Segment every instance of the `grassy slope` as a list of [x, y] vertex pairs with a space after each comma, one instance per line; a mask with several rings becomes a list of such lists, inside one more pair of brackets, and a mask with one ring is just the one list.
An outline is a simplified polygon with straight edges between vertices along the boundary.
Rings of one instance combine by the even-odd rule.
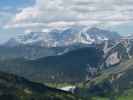
[[126, 70], [133, 69], [133, 65], [132, 67], [133, 63], [133, 59], [131, 59], [125, 62], [122, 62], [120, 65], [113, 67], [110, 68], [102, 71], [100, 76], [97, 77], [90, 81], [94, 81], [97, 85], [100, 81], [101, 82], [106, 79], [109, 78], [110, 78], [111, 75], [116, 74], [122, 73], [126, 71]]
[[6, 73], [0, 72], [0, 100], [84, 100], [79, 97], [73, 94], [67, 92], [52, 88], [46, 86], [41, 84], [32, 82], [27, 80], [22, 77], [19, 77], [12, 74], [8, 74]]
[[[133, 76], [132, 72], [133, 74], [133, 59], [131, 59], [129, 60], [121, 63], [121, 64], [114, 67], [112, 67], [108, 69], [102, 71], [100, 75], [90, 81], [85, 83], [81, 85], [80, 84], [81, 90], [83, 93], [84, 94], [89, 90], [84, 89], [87, 87], [91, 87], [92, 84], [99, 85], [99, 84], [103, 84], [104, 82], [112, 80], [112, 76], [116, 76], [114, 75], [120, 76], [118, 77], [117, 78], [113, 80], [113, 86], [120, 85], [118, 86], [122, 86], [118, 89], [120, 89], [119, 92], [115, 92], [117, 93], [113, 92], [116, 90], [112, 90], [114, 91], [108, 93], [107, 91], [107, 94], [104, 96], [99, 96], [91, 94], [90, 95], [92, 99], [93, 100], [110, 100], [109, 97], [110, 99], [112, 95], [115, 99], [113, 100], [133, 100], [133, 85], [131, 83], [133, 79], [132, 76], [133, 78], [132, 74]], [[117, 89], [117, 87], [115, 88], [114, 86], [114, 89]], [[123, 87], [124, 86], [126, 87]]]

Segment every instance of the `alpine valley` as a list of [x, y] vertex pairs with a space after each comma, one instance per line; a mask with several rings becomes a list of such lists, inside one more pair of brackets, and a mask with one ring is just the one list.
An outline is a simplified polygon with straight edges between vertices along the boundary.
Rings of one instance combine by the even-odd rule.
[[[0, 98], [4, 98], [8, 97], [15, 98], [14, 100], [132, 100], [133, 96], [133, 36], [123, 36], [119, 33], [97, 28], [95, 27], [91, 28], [85, 27], [68, 27], [70, 28], [45, 30], [42, 32], [28, 32], [22, 35], [10, 39], [5, 43], [0, 46], [0, 70], [3, 72], [0, 72], [0, 89]], [[11, 89], [14, 91], [12, 95], [9, 90], [5, 95], [2, 91], [6, 91]], [[64, 87], [72, 87], [69, 89], [65, 90]], [[7, 73], [13, 73], [11, 74], [5, 74]], [[4, 89], [1, 87], [6, 87]], [[7, 98], [3, 100], [8, 100]], [[26, 99], [22, 99], [22, 97]]]

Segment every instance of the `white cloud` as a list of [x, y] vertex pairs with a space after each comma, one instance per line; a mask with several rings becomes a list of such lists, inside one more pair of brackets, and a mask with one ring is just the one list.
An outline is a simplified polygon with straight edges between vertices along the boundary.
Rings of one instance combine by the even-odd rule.
[[16, 14], [15, 19], [14, 17], [13, 22], [17, 22], [15, 23], [25, 21], [36, 18], [39, 14], [39, 10], [37, 8], [29, 7], [24, 9], [20, 12], [21, 13]]
[[32, 26], [37, 27], [41, 26], [48, 27], [55, 27], [53, 26], [60, 27], [70, 25], [78, 24], [93, 25], [100, 25], [101, 23], [107, 25], [117, 25], [122, 23], [126, 23], [132, 21], [133, 21], [133, 1], [131, 0], [36, 0], [36, 4], [30, 7], [24, 8], [21, 12], [17, 13], [15, 17], [9, 22], [6, 28], [13, 27], [21, 27]]

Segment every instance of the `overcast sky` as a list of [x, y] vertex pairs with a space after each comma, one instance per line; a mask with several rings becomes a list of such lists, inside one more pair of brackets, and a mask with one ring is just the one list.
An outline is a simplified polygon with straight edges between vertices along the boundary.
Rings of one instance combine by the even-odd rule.
[[95, 26], [100, 27], [106, 28], [124, 34], [133, 33], [133, 0], [0, 0], [0, 42], [6, 40], [12, 36], [14, 36], [17, 34], [23, 34], [24, 32], [31, 31], [40, 31], [48, 28], [60, 28], [68, 26], [77, 25], [85, 25], [89, 27]]

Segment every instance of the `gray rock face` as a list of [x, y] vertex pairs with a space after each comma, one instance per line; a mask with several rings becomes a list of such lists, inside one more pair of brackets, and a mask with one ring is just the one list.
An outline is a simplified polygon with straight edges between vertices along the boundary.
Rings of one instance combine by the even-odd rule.
[[106, 40], [114, 40], [120, 38], [120, 35], [118, 33], [105, 30], [97, 28], [88, 28], [84, 27], [84, 28], [75, 27], [71, 27], [69, 28], [58, 30], [50, 30], [46, 32], [32, 32], [20, 35], [17, 37], [13, 39], [11, 39], [5, 44], [10, 46], [21, 45], [30, 45], [34, 46], [33, 45], [45, 47], [52, 47], [65, 46], [72, 45], [78, 43], [87, 44], [100, 43]]

